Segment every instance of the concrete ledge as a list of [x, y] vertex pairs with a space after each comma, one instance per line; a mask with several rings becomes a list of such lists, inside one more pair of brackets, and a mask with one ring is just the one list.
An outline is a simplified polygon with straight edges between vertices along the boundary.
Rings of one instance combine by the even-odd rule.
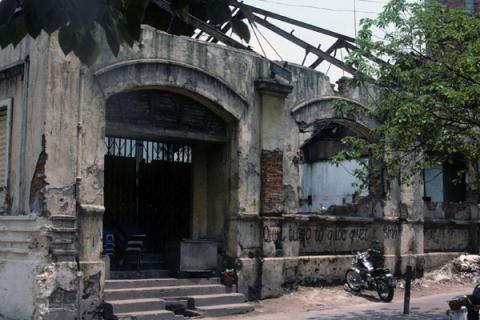
[[424, 224], [454, 224], [465, 225], [476, 224], [480, 224], [480, 219], [467, 220], [449, 219], [425, 219]]
[[[352, 255], [324, 255], [318, 256], [277, 257], [258, 259], [240, 259], [242, 268], [239, 272], [239, 291], [247, 295], [250, 299], [255, 298], [251, 293], [255, 291], [257, 298], [263, 299], [277, 297], [282, 295], [287, 291], [299, 285], [308, 286], [317, 286], [321, 284], [328, 284], [343, 283], [345, 272], [351, 267]], [[433, 253], [404, 255], [400, 256], [390, 255], [385, 255], [385, 266], [398, 275], [404, 273], [407, 265], [411, 265], [418, 270], [423, 271], [429, 271], [442, 266], [461, 254], [458, 252], [447, 252], [445, 253]]]
[[460, 252], [439, 252], [435, 253], [426, 253], [423, 255], [424, 259], [424, 269], [426, 272], [431, 271], [447, 263], [455, 258], [459, 257], [459, 256], [464, 253]]
[[98, 215], [103, 216], [103, 215], [105, 211], [105, 207], [100, 205], [81, 204], [80, 207], [82, 215], [89, 215], [93, 216]]
[[31, 214], [29, 215], [0, 215], [0, 220], [1, 222], [10, 221], [34, 221], [36, 220], [38, 216], [35, 214]]
[[343, 281], [345, 273], [351, 265], [352, 255], [335, 256], [332, 255], [328, 256], [310, 256], [279, 258], [264, 258], [263, 263], [261, 299], [276, 297], [282, 295], [285, 291], [298, 285], [315, 286], [322, 284], [331, 284]]
[[255, 85], [258, 91], [266, 93], [276, 95], [281, 97], [285, 97], [291, 93], [293, 89], [293, 85], [281, 83], [271, 79], [258, 79], [256, 80], [255, 81]]

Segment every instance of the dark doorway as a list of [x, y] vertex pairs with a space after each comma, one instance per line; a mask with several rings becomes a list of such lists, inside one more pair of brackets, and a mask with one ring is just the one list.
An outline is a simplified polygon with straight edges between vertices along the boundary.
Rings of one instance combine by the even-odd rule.
[[143, 246], [144, 251], [148, 253], [163, 253], [168, 242], [188, 238], [190, 234], [190, 225], [192, 194], [192, 157], [190, 145], [123, 138], [107, 137], [106, 142], [107, 151], [105, 157], [105, 205], [106, 209], [103, 227], [107, 230], [139, 230], [146, 235]]
[[[170, 263], [180, 240], [191, 238], [198, 239], [208, 237], [216, 239], [223, 235], [223, 216], [226, 204], [226, 179], [224, 179], [227, 135], [227, 126], [225, 120], [213, 111], [214, 105], [204, 105], [197, 100], [177, 93], [151, 89], [124, 91], [108, 98], [106, 106], [105, 141], [106, 145], [104, 193], [106, 211], [104, 221], [104, 254], [110, 257], [112, 270], [175, 268], [174, 263]], [[195, 146], [195, 166], [192, 165], [192, 146]]]

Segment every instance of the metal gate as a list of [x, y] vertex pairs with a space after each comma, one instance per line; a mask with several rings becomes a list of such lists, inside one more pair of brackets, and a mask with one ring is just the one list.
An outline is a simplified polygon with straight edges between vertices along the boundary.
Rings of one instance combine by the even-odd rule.
[[192, 154], [191, 145], [167, 143], [154, 141], [112, 137], [106, 137], [105, 174], [105, 204], [106, 210], [104, 222], [105, 228], [119, 227], [129, 225], [141, 228], [147, 236], [145, 245], [148, 252], [162, 252], [167, 242], [189, 237], [190, 227], [192, 184]]

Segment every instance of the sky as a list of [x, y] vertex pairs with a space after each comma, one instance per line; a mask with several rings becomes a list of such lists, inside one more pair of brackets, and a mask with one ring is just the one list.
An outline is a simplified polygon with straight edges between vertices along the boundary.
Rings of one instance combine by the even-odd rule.
[[[356, 28], [358, 28], [361, 19], [366, 17], [373, 18], [382, 11], [383, 6], [387, 4], [388, 0], [268, 0], [244, 0], [245, 3], [280, 14], [327, 29], [349, 36], [354, 37]], [[257, 33], [261, 46], [253, 33], [250, 44], [255, 51], [263, 55], [263, 50], [267, 57], [273, 60], [283, 60], [295, 63], [301, 64], [305, 56], [304, 50], [261, 26], [257, 26], [262, 34]], [[274, 20], [269, 18], [269, 21], [289, 32], [294, 29], [294, 35], [315, 46], [321, 44], [321, 49], [325, 51], [337, 39]], [[328, 75], [333, 83], [345, 74], [341, 70], [327, 62], [324, 62], [316, 69]], [[309, 53], [304, 65], [310, 65], [317, 57]], [[281, 56], [281, 59], [263, 38], [261, 34], [265, 36]], [[337, 52], [337, 59], [347, 54], [345, 50]]]
[[[388, 0], [242, 0], [247, 4], [261, 8], [349, 36], [354, 37], [355, 31], [359, 26], [361, 19], [366, 17], [373, 18], [380, 12]], [[252, 39], [249, 45], [257, 52], [262, 55], [266, 55], [269, 59], [287, 61], [302, 64], [306, 52], [301, 48], [259, 25], [257, 35], [260, 40], [259, 42], [252, 32]], [[294, 29], [294, 35], [315, 46], [321, 45], [320, 48], [325, 51], [336, 39], [298, 27], [293, 26], [273, 19], [269, 21], [289, 32]], [[341, 70], [327, 62], [323, 62], [317, 69], [329, 76], [332, 84], [345, 74]], [[310, 53], [305, 60], [305, 65], [310, 65], [317, 57]], [[344, 49], [337, 52], [337, 58], [341, 58], [347, 54]], [[275, 50], [265, 41], [262, 35], [266, 37]]]

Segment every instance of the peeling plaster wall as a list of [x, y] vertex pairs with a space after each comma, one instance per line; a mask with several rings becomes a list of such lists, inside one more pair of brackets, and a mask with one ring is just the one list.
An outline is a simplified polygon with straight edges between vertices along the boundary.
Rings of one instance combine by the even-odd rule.
[[37, 307], [42, 301], [42, 293], [38, 285], [39, 281], [37, 275], [42, 266], [46, 264], [46, 253], [48, 249], [48, 245], [45, 235], [48, 229], [49, 224], [47, 220], [34, 214], [24, 216], [0, 216], [0, 314], [8, 318], [15, 319], [32, 319], [38, 311]]
[[[300, 166], [302, 159], [300, 148], [311, 136], [311, 132], [302, 132], [302, 127], [323, 119], [335, 119], [365, 133], [377, 124], [364, 117], [342, 118], [334, 110], [335, 101], [342, 100], [368, 107], [370, 97], [376, 93], [374, 88], [361, 89], [340, 85], [340, 91], [334, 91], [325, 75], [301, 66], [289, 65], [293, 79], [291, 83], [272, 78], [268, 61], [252, 53], [167, 34], [145, 27], [141, 43], [131, 48], [122, 48], [118, 57], [113, 57], [103, 40], [100, 56], [96, 64], [87, 69], [73, 56], [64, 56], [55, 37], [42, 36], [34, 44], [27, 39], [15, 50], [10, 48], [0, 51], [0, 68], [30, 55], [27, 81], [0, 86], [0, 94], [15, 96], [11, 180], [11, 209], [6, 215], [32, 214], [27, 220], [19, 222], [14, 218], [0, 218], [0, 227], [7, 238], [0, 234], [0, 313], [8, 317], [51, 319], [97, 318], [102, 301], [105, 272], [101, 256], [102, 243], [105, 116], [106, 99], [115, 93], [142, 88], [157, 88], [183, 94], [201, 103], [222, 118], [228, 125], [229, 143], [212, 152], [203, 154], [204, 162], [198, 164], [196, 189], [202, 189], [202, 178], [207, 189], [194, 195], [200, 209], [194, 218], [193, 237], [208, 236], [219, 240], [228, 262], [239, 267], [240, 290], [252, 298], [265, 298], [280, 295], [284, 289], [300, 284], [315, 284], [340, 280], [350, 263], [349, 250], [362, 250], [370, 246], [372, 240], [378, 240], [386, 256], [385, 265], [400, 273], [409, 262], [423, 270], [445, 261], [456, 250], [478, 251], [478, 208], [474, 202], [455, 205], [427, 204], [422, 198], [424, 185], [420, 179], [408, 186], [392, 181], [379, 181], [379, 186], [358, 203], [336, 207], [310, 215], [300, 214]], [[456, 234], [463, 231], [463, 241], [438, 239], [437, 234]], [[19, 290], [11, 280], [17, 269], [26, 275], [18, 281], [25, 289]], [[12, 247], [14, 231], [20, 238], [18, 253]], [[28, 302], [19, 314], [19, 300]], [[21, 223], [23, 230], [13, 231]], [[468, 240], [468, 248], [460, 244]]]
[[[271, 81], [268, 62], [254, 54], [186, 38], [173, 36], [146, 27], [141, 45], [128, 49], [122, 49], [118, 57], [114, 59], [105, 47], [96, 65], [85, 72], [84, 98], [88, 103], [89, 128], [93, 129], [82, 158], [97, 162], [97, 170], [102, 170], [101, 149], [90, 146], [102, 144], [102, 129], [105, 125], [99, 112], [110, 95], [126, 90], [145, 87], [166, 89], [195, 98], [228, 121], [233, 128], [231, 150], [225, 163], [231, 163], [227, 174], [228, 208], [223, 208], [224, 201], [202, 205], [203, 218], [199, 217], [196, 235], [211, 233], [222, 242], [221, 234], [214, 231], [222, 227], [221, 219], [214, 218], [225, 211], [224, 235], [227, 257], [241, 259], [243, 267], [239, 270], [240, 278], [247, 284], [241, 289], [251, 297], [267, 297], [261, 288], [269, 281], [276, 282], [277, 287], [290, 282], [289, 277], [296, 277], [297, 281], [307, 283], [308, 273], [341, 264], [336, 270], [341, 270], [350, 258], [346, 253], [353, 249], [361, 250], [370, 246], [373, 240], [378, 240], [383, 251], [390, 256], [389, 263], [394, 271], [401, 272], [409, 261], [409, 255], [423, 255], [425, 242], [423, 220], [427, 208], [422, 198], [424, 184], [419, 180], [411, 186], [400, 185], [395, 181], [379, 182], [378, 188], [358, 203], [334, 208], [312, 216], [300, 215], [299, 197], [301, 152], [300, 147], [312, 134], [300, 131], [302, 124], [310, 124], [315, 120], [339, 118], [333, 106], [338, 99], [368, 107], [373, 96], [379, 94], [374, 87], [352, 88], [343, 83], [339, 85], [340, 91], [333, 90], [327, 77], [321, 73], [296, 65], [289, 66], [293, 79], [290, 84], [274, 81], [284, 92], [262, 87], [257, 81]], [[277, 274], [264, 259], [272, 257], [281, 261], [291, 257], [303, 261], [304, 269], [288, 267], [289, 272], [270, 281], [269, 274]], [[340, 120], [365, 134], [377, 124], [369, 118], [359, 117]], [[81, 185], [83, 189], [95, 184], [100, 188], [86, 192], [86, 196], [101, 195], [101, 179], [92, 174], [90, 183]], [[455, 246], [444, 244], [443, 251], [458, 250]], [[335, 260], [321, 257], [330, 254], [341, 255]], [[418, 259], [414, 261], [420, 269], [424, 260]], [[429, 266], [434, 265], [434, 257], [429, 259]], [[328, 280], [332, 275], [328, 274], [322, 278]], [[91, 203], [102, 203], [93, 199]], [[208, 219], [216, 221], [211, 225]]]
[[[44, 216], [42, 196], [35, 198], [43, 192], [45, 186], [40, 183], [42, 175], [42, 152], [44, 148], [42, 138], [44, 131], [46, 90], [48, 69], [49, 39], [44, 33], [35, 41], [26, 38], [15, 49], [10, 46], [0, 51], [0, 70], [6, 70], [0, 77], [0, 99], [13, 98], [11, 113], [12, 117], [9, 160], [7, 209], [0, 213], [0, 314], [13, 319], [31, 319], [38, 316], [43, 302], [42, 293], [37, 276], [42, 268], [51, 262], [48, 256], [49, 242], [47, 237], [51, 223]], [[14, 77], [9, 77], [8, 73], [14, 65], [18, 72]], [[35, 201], [31, 201], [30, 194], [34, 195]]]

